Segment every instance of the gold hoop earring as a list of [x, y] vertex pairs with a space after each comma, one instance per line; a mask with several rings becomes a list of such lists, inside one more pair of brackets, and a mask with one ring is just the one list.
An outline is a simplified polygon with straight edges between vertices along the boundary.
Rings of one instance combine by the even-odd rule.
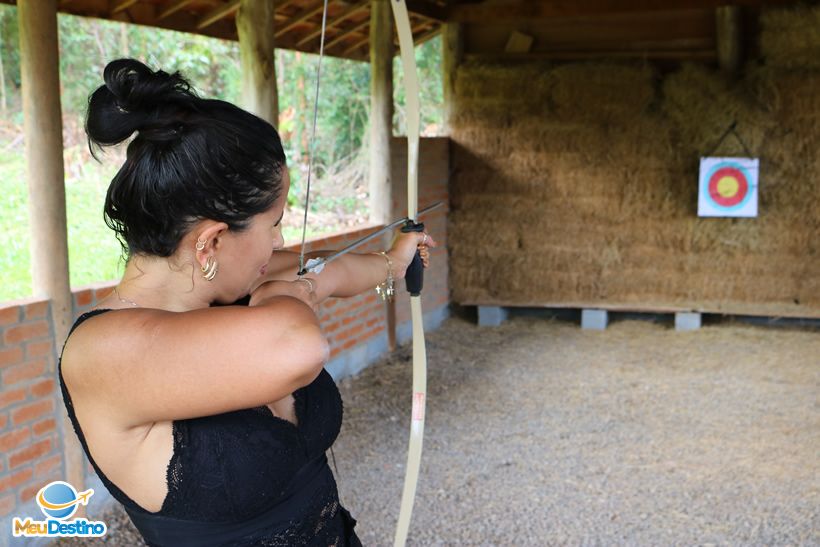
[[198, 239], [196, 244], [195, 247], [197, 251], [201, 251], [204, 250], [207, 241], [203, 241], [199, 239]]
[[218, 264], [212, 255], [207, 258], [205, 266], [202, 266], [201, 269], [204, 279], [208, 281], [212, 281], [215, 277], [217, 273], [218, 269]]

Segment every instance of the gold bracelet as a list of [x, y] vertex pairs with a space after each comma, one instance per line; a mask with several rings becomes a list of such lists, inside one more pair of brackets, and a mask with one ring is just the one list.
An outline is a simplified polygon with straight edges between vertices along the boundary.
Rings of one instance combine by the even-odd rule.
[[389, 302], [393, 300], [394, 292], [393, 264], [391, 258], [383, 251], [371, 253], [374, 254], [383, 256], [387, 261], [388, 271], [387, 277], [385, 281], [377, 285], [375, 289], [377, 294], [385, 301]]

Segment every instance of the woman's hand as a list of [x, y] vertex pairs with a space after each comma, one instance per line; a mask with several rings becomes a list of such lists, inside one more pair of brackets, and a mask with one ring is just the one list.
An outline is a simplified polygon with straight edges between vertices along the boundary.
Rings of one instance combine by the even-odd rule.
[[406, 271], [410, 264], [417, 250], [419, 250], [422, 261], [425, 268], [429, 267], [429, 247], [436, 247], [438, 243], [428, 234], [421, 232], [413, 232], [405, 233], [401, 232], [394, 242], [391, 248], [387, 253], [393, 262], [393, 275], [395, 279], [400, 279], [404, 278]]
[[265, 282], [252, 292], [249, 304], [251, 306], [256, 306], [275, 296], [290, 296], [298, 299], [305, 303], [318, 313], [319, 302], [315, 290], [317, 279], [304, 277], [293, 281], [285, 281], [277, 280]]

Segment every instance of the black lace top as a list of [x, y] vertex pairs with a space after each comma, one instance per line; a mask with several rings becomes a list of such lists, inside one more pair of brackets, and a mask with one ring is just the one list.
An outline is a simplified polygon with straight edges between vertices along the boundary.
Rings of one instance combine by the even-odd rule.
[[[124, 507], [149, 545], [257, 545], [264, 546], [317, 545], [328, 546], [361, 545], [353, 530], [355, 522], [339, 502], [336, 485], [324, 454], [336, 439], [341, 427], [342, 403], [339, 392], [329, 374], [324, 370], [312, 383], [293, 393], [298, 426], [274, 416], [266, 406], [173, 422], [173, 454], [167, 468], [168, 493], [160, 510], [156, 514], [143, 509], [107, 478], [91, 456], [58, 365], [59, 379], [67, 412], [89, 460], [105, 486]], [[95, 310], [79, 316], [71, 332], [85, 320], [110, 310]]]

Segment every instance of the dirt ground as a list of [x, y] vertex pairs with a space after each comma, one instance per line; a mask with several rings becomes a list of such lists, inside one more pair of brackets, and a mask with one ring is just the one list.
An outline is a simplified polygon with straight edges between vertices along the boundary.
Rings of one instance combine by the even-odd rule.
[[[819, 545], [820, 538], [820, 330], [720, 323], [691, 332], [677, 332], [666, 323], [630, 320], [612, 322], [606, 331], [582, 331], [576, 323], [538, 317], [515, 317], [496, 328], [479, 327], [465, 319], [453, 318], [427, 337], [429, 365], [428, 406], [422, 469], [409, 540], [414, 545]], [[354, 378], [343, 380], [340, 387], [345, 403], [345, 424], [334, 450], [342, 502], [359, 522], [357, 530], [365, 545], [391, 545], [400, 502], [409, 428], [411, 368], [409, 348], [404, 348]], [[104, 541], [113, 545], [136, 545], [136, 536], [121, 512], [106, 515], [112, 531]]]

